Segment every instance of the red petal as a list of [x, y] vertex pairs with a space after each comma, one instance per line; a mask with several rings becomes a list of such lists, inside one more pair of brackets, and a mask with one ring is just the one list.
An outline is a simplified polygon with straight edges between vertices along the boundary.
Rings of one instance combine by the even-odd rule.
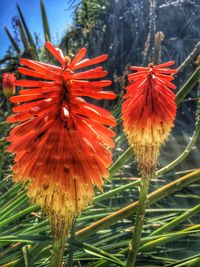
[[41, 99], [41, 97], [42, 99], [41, 94], [33, 94], [29, 95], [22, 95], [14, 96], [9, 98], [10, 102], [15, 103], [23, 102], [28, 101], [32, 101], [37, 99]]
[[45, 75], [35, 71], [30, 70], [25, 68], [19, 67], [18, 69], [18, 73], [19, 72], [22, 74], [33, 77], [38, 78], [40, 78], [50, 80], [56, 80], [59, 78], [48, 75]]
[[[20, 64], [24, 65], [34, 70], [46, 75], [59, 76], [58, 72], [61, 73], [62, 73], [62, 69], [60, 67], [56, 67], [51, 65], [39, 62], [26, 59], [22, 58], [20, 60]], [[53, 67], [53, 70], [50, 70], [50, 68], [52, 69]]]
[[74, 73], [72, 76], [73, 79], [91, 79], [105, 77], [107, 75], [107, 71], [102, 71], [98, 69], [100, 68], [97, 68], [95, 69], [83, 72], [78, 73]]
[[87, 49], [83, 47], [84, 48], [81, 48], [75, 56], [71, 63], [70, 64], [69, 68], [72, 70], [73, 70], [75, 65], [81, 60], [84, 58], [87, 52]]
[[63, 67], [67, 66], [66, 65], [64, 57], [61, 50], [57, 48], [56, 48], [51, 44], [52, 43], [48, 41], [48, 42], [45, 43], [45, 46], [52, 55], [60, 62]]
[[114, 99], [116, 98], [116, 94], [112, 92], [108, 91], [104, 91], [96, 92], [88, 91], [84, 90], [86, 91], [81, 90], [80, 92], [76, 92], [76, 95], [79, 96], [86, 96], [96, 99]]
[[77, 69], [90, 66], [96, 64], [100, 63], [106, 60], [107, 60], [108, 56], [109, 55], [106, 54], [99, 56], [92, 59], [85, 59], [85, 60], [80, 62], [75, 65], [74, 69]]
[[175, 61], [170, 61], [154, 66], [155, 69], [166, 67], [170, 66], [175, 64]]
[[52, 87], [58, 84], [55, 83], [53, 82], [34, 81], [35, 80], [18, 80], [14, 83], [18, 86], [27, 87], [36, 87], [45, 86]]

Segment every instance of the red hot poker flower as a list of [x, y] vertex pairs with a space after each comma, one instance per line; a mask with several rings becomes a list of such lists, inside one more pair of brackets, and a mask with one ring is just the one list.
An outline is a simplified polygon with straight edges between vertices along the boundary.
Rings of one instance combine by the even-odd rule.
[[64, 57], [60, 49], [56, 48], [48, 41], [45, 46], [49, 51], [60, 63], [61, 67], [27, 59], [21, 59], [20, 63], [27, 67], [19, 67], [18, 71], [22, 74], [36, 78], [38, 80], [17, 80], [16, 85], [28, 88], [20, 91], [19, 95], [10, 98], [11, 103], [24, 103], [13, 108], [14, 114], [7, 119], [11, 123], [20, 123], [10, 133], [8, 140], [12, 143], [7, 150], [15, 153], [14, 180], [23, 182], [30, 181], [28, 194], [33, 201], [44, 209], [52, 223], [55, 234], [63, 228], [69, 228], [73, 218], [91, 202], [94, 184], [100, 189], [103, 183], [102, 178], [108, 177], [107, 167], [112, 163], [112, 156], [108, 148], [114, 148], [113, 137], [115, 133], [105, 126], [116, 126], [115, 120], [109, 112], [102, 108], [88, 102], [82, 97], [90, 97], [96, 99], [115, 99], [115, 93], [108, 91], [103, 91], [103, 88], [111, 84], [111, 80], [96, 80], [105, 77], [108, 73], [100, 67], [79, 72], [79, 69], [103, 62], [107, 59], [107, 55], [102, 55], [92, 59], [83, 59], [88, 51], [82, 47], [71, 62], [69, 57]]
[[6, 97], [9, 97], [15, 94], [15, 83], [16, 79], [14, 74], [10, 73], [4, 73], [2, 77], [2, 84], [3, 92]]
[[138, 71], [129, 75], [128, 79], [131, 83], [126, 88], [127, 92], [125, 95], [125, 100], [122, 109], [124, 127], [128, 137], [129, 142], [133, 147], [140, 166], [141, 174], [150, 175], [155, 172], [157, 158], [160, 146], [165, 142], [173, 126], [176, 113], [175, 94], [169, 89], [175, 89], [176, 87], [171, 81], [175, 79], [172, 75], [178, 71], [169, 68], [167, 68], [175, 63], [172, 61], [155, 66], [151, 64], [147, 67], [138, 67], [132, 66], [130, 69]]

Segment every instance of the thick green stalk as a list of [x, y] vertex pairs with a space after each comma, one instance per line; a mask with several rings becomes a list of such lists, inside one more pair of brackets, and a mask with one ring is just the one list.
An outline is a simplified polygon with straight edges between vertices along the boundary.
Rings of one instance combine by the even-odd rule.
[[63, 259], [65, 244], [66, 238], [65, 240], [65, 235], [64, 231], [61, 231], [59, 234], [59, 236], [54, 238], [52, 244], [52, 254], [50, 263], [49, 267], [62, 267], [63, 265]]
[[133, 237], [130, 246], [129, 253], [126, 267], [134, 267], [135, 265], [138, 249], [139, 249], [140, 241], [142, 235], [142, 231], [144, 220], [145, 212], [147, 204], [148, 199], [147, 198], [148, 194], [149, 184], [150, 179], [146, 177], [142, 177], [140, 185], [140, 189], [139, 204], [137, 209], [136, 220]]
[[69, 246], [68, 255], [68, 261], [66, 265], [66, 267], [73, 267], [73, 262], [74, 248], [71, 244], [75, 239], [75, 234], [76, 224], [76, 220], [75, 218], [72, 224], [71, 233], [71, 234], [70, 238], [68, 242]]

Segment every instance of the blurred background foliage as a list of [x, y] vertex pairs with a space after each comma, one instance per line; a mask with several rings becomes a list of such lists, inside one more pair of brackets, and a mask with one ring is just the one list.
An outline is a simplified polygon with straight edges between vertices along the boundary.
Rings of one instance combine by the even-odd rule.
[[[153, 61], [157, 63], [175, 59], [179, 73], [176, 80], [178, 112], [176, 124], [169, 141], [163, 149], [159, 161], [158, 179], [151, 182], [151, 195], [144, 227], [144, 236], [141, 243], [140, 251], [144, 253], [138, 257], [137, 266], [149, 267], [164, 266], [200, 266], [200, 223], [200, 204], [199, 189], [200, 171], [199, 167], [200, 149], [199, 145], [200, 123], [199, 85], [200, 73], [198, 56], [200, 51], [200, 7], [199, 0], [158, 0], [109, 0], [72, 0], [67, 3], [74, 12], [73, 22], [60, 42], [56, 44], [67, 54], [71, 56], [82, 46], [88, 47], [88, 56], [92, 57], [104, 53], [109, 54], [109, 59], [105, 65], [113, 82], [112, 89], [119, 95], [115, 103], [101, 101], [100, 105], [112, 110], [118, 121], [116, 145], [113, 155], [114, 162], [110, 169], [110, 180], [105, 186], [104, 194], [97, 193], [92, 206], [87, 209], [77, 220], [72, 230], [72, 236], [66, 249], [65, 254], [66, 266], [87, 266], [91, 267], [110, 266], [123, 266], [127, 256], [127, 248], [131, 235], [139, 183], [136, 164], [123, 133], [120, 117], [120, 109], [129, 65], [145, 65]], [[21, 267], [48, 266], [50, 256], [51, 232], [48, 224], [37, 207], [31, 206], [26, 196], [26, 189], [18, 185], [13, 185], [11, 181], [12, 173], [11, 168], [13, 157], [5, 151], [7, 145], [6, 137], [10, 128], [5, 119], [11, 111], [11, 105], [0, 90], [0, 97], [0, 217], [0, 266], [17, 266]], [[11, 45], [5, 55], [0, 61], [1, 65], [0, 74], [8, 72], [16, 73], [20, 57], [29, 58], [48, 62], [53, 60], [45, 50], [38, 35], [32, 35], [21, 8], [17, 6], [18, 13], [12, 19], [13, 31], [11, 32], [5, 27]], [[44, 36], [44, 40], [51, 40], [54, 34], [49, 27], [48, 18], [43, 1], [40, 1]]]

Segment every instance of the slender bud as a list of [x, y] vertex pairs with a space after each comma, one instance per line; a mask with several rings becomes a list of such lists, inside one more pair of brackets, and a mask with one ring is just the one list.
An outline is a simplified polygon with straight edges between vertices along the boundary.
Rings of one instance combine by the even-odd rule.
[[15, 94], [16, 90], [15, 84], [16, 78], [14, 74], [10, 73], [4, 73], [2, 79], [3, 94], [8, 98], [13, 95]]

